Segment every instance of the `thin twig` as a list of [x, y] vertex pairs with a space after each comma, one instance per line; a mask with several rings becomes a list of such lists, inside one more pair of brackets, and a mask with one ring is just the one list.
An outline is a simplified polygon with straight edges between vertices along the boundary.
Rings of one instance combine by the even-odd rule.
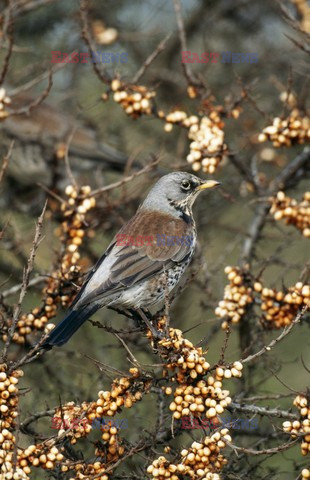
[[36, 253], [41, 239], [41, 235], [44, 215], [47, 207], [47, 202], [45, 202], [41, 215], [39, 216], [35, 231], [35, 234], [27, 265], [24, 271], [23, 276], [23, 280], [18, 302], [13, 314], [12, 323], [8, 331], [7, 339], [4, 346], [2, 354], [2, 361], [6, 361], [7, 354], [8, 348], [11, 342], [21, 310], [22, 303], [27, 292], [29, 284], [30, 276], [33, 269]]
[[54, 74], [59, 70], [71, 64], [65, 63], [57, 63], [52, 66], [52, 68], [44, 72], [28, 82], [14, 89], [10, 89], [10, 96], [12, 96], [13, 97], [29, 90], [35, 86], [42, 81], [50, 77], [51, 73], [52, 75]]
[[149, 55], [138, 71], [133, 78], [132, 83], [135, 84], [139, 81], [144, 74], [146, 70], [162, 51], [165, 49], [167, 42], [171, 36], [170, 32], [157, 46], [155, 50]]
[[92, 192], [92, 196], [96, 196], [108, 191], [109, 191], [131, 181], [135, 178], [150, 171], [151, 170], [159, 163], [160, 159], [161, 158], [157, 158], [154, 160], [148, 165], [144, 167], [140, 170], [118, 181], [106, 186], [100, 188]]
[[235, 402], [231, 402], [227, 408], [228, 410], [233, 412], [235, 411], [242, 412], [246, 414], [257, 414], [263, 416], [268, 416], [280, 418], [285, 418], [293, 420], [299, 420], [299, 415], [284, 410], [280, 410], [275, 408], [271, 409], [254, 405], [248, 405], [240, 404]]
[[121, 343], [125, 349], [128, 353], [130, 357], [132, 363], [136, 366], [140, 368], [142, 368], [141, 367], [138, 361], [134, 355], [129, 348], [125, 341], [116, 333], [114, 333], [114, 335]]
[[[9, 296], [13, 295], [19, 291], [22, 286], [22, 284], [17, 284], [19, 285], [14, 285], [14, 286], [2, 292], [1, 295], [2, 298], [5, 298]], [[30, 280], [28, 286], [33, 286], [43, 282], [46, 281], [46, 277], [44, 276], [38, 276]]]
[[[187, 44], [185, 31], [184, 24], [181, 11], [181, 5], [180, 0], [173, 0], [174, 8], [176, 16], [177, 23], [180, 42], [182, 51], [187, 51]], [[190, 68], [188, 63], [182, 62], [182, 67], [186, 78], [189, 84], [197, 86], [202, 86], [197, 80], [193, 74]]]
[[288, 450], [296, 444], [298, 440], [298, 438], [297, 438], [292, 441], [287, 442], [277, 447], [261, 450], [256, 450], [237, 446], [231, 443], [227, 442], [227, 445], [237, 452], [241, 452], [253, 455], [266, 455], [278, 453], [282, 451]]
[[270, 185], [269, 190], [269, 194], [271, 195], [281, 189], [285, 189], [288, 182], [294, 179], [296, 175], [300, 168], [304, 167], [306, 168], [310, 167], [310, 147], [305, 147], [302, 152], [298, 155], [282, 170], [278, 176]]
[[72, 172], [69, 160], [69, 148], [74, 135], [76, 130], [76, 127], [74, 127], [69, 135], [67, 140], [65, 144], [65, 153], [64, 158], [67, 174], [72, 184], [76, 189], [77, 187], [77, 183]]
[[[81, 35], [86, 44], [88, 48], [89, 54], [91, 57], [95, 50], [95, 46], [93, 45], [93, 41], [90, 32], [88, 20], [88, 8], [89, 4], [88, 0], [80, 0], [80, 16], [82, 27], [82, 31]], [[111, 79], [110, 75], [102, 68], [100, 70], [96, 62], [92, 62], [93, 69], [100, 80], [106, 84], [110, 85]]]
[[265, 346], [260, 350], [254, 354], [240, 360], [243, 364], [250, 362], [251, 362], [265, 353], [271, 351], [272, 348], [284, 338], [288, 335], [295, 325], [299, 323], [301, 319], [309, 308], [309, 304], [303, 307], [303, 309], [298, 314], [291, 324], [285, 328], [283, 330], [279, 336], [271, 341], [268, 346]]
[[43, 184], [39, 182], [36, 184], [51, 196], [62, 204], [63, 203], [66, 201], [63, 199], [57, 194], [51, 190]]
[[35, 413], [29, 417], [27, 418], [22, 422], [21, 422], [19, 426], [22, 433], [30, 433], [27, 431], [30, 424], [41, 418], [48, 416], [53, 416], [55, 412], [55, 409], [49, 409], [47, 410]]
[[9, 160], [11, 156], [15, 141], [16, 140], [12, 140], [9, 147], [7, 154], [3, 157], [3, 161], [0, 170], [0, 184], [3, 179], [5, 172], [8, 166]]
[[13, 32], [12, 11], [12, 2], [8, 2], [8, 15], [6, 32], [2, 31], [2, 37], [3, 39], [6, 35], [8, 39], [8, 47], [4, 60], [2, 68], [0, 75], [0, 86], [4, 82], [6, 75], [8, 71], [10, 60], [12, 53], [14, 41]]
[[40, 105], [47, 97], [48, 96], [53, 84], [53, 71], [49, 70], [48, 80], [48, 84], [46, 88], [40, 96], [38, 97], [28, 105], [16, 110], [12, 110], [9, 115], [22, 115], [26, 114], [29, 115], [31, 111]]

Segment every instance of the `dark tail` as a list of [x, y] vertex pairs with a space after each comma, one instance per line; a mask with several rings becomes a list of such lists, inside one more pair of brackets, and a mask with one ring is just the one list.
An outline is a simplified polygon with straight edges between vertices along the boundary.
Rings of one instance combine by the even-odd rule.
[[54, 346], [61, 346], [65, 344], [71, 337], [80, 327], [100, 306], [94, 305], [88, 305], [83, 308], [73, 310], [53, 329], [48, 337], [43, 344], [42, 348], [50, 349]]

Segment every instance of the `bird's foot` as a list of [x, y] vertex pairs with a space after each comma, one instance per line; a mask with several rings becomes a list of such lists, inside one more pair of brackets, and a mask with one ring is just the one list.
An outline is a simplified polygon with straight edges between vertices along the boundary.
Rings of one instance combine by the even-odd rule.
[[136, 310], [140, 317], [144, 322], [150, 331], [152, 335], [153, 339], [158, 341], [164, 338], [164, 333], [160, 330], [159, 330], [153, 325], [152, 320], [152, 316], [149, 311], [141, 309]]

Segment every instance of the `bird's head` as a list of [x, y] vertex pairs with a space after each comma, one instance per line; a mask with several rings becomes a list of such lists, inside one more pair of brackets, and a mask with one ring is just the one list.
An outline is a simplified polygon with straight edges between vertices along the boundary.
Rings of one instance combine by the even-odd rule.
[[200, 192], [213, 188], [221, 184], [214, 180], [204, 180], [186, 172], [174, 172], [162, 177], [154, 186], [149, 193], [143, 205], [148, 208], [155, 209], [159, 206], [162, 208], [166, 205], [168, 208], [171, 207], [178, 209], [186, 213], [190, 213], [194, 202]]

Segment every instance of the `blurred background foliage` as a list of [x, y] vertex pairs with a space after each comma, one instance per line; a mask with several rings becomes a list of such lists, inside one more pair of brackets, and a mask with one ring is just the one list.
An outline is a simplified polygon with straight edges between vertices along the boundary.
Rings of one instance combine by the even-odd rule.
[[[53, 85], [45, 101], [26, 115], [8, 117], [0, 126], [2, 156], [6, 154], [11, 138], [15, 139], [11, 160], [1, 187], [1, 207], [0, 230], [5, 227], [0, 254], [0, 280], [4, 291], [19, 283], [33, 239], [35, 222], [47, 196], [52, 207], [45, 217], [44, 236], [36, 258], [34, 275], [49, 275], [59, 248], [59, 238], [54, 234], [61, 219], [56, 210], [57, 202], [48, 195], [39, 183], [60, 194], [70, 181], [63, 159], [55, 161], [55, 147], [67, 137], [70, 128], [81, 129], [69, 149], [69, 159], [76, 183], [97, 188], [112, 182], [150, 162], [153, 154], [161, 156], [158, 168], [99, 197], [95, 214], [90, 217], [89, 230], [94, 233], [81, 249], [86, 271], [104, 250], [122, 224], [132, 216], [151, 184], [163, 173], [190, 168], [186, 160], [190, 145], [185, 130], [175, 127], [171, 133], [166, 133], [160, 120], [151, 116], [131, 120], [112, 98], [103, 103], [100, 96], [108, 89], [97, 77], [91, 64], [51, 64], [52, 51], [71, 52], [86, 52], [87, 48], [82, 38], [78, 1], [61, 1], [17, 1], [13, 11], [14, 27], [14, 48], [4, 86], [14, 105], [26, 105], [41, 94], [47, 86], [46, 71], [53, 66]], [[173, 3], [163, 0], [136, 1], [98, 0], [90, 2], [89, 23], [115, 30], [113, 43], [106, 45], [97, 38], [96, 49], [101, 52], [128, 53], [128, 63], [105, 65], [107, 71], [129, 83], [145, 60], [167, 34], [171, 34], [164, 50], [147, 69], [139, 83], [156, 90], [156, 105], [167, 112], [175, 108], [196, 114], [204, 111], [208, 103], [215, 105], [232, 104], [246, 90], [249, 96], [242, 101], [242, 111], [238, 119], [228, 119], [224, 128], [226, 143], [246, 167], [257, 169], [262, 185], [266, 185], [302, 150], [303, 146], [276, 149], [269, 143], [258, 144], [257, 136], [273, 117], [280, 115], [283, 110], [280, 94], [289, 89], [296, 93], [300, 107], [306, 109], [306, 95], [309, 89], [309, 65], [307, 53], [289, 39], [301, 39], [281, 10], [286, 9], [297, 22], [301, 18], [294, 2], [234, 0], [182, 0], [182, 10], [189, 49], [194, 52], [258, 52], [258, 63], [192, 64], [190, 69], [204, 80], [208, 89], [204, 99], [188, 97], [181, 62], [181, 52]], [[215, 178], [222, 182], [222, 190], [199, 198], [195, 207], [199, 243], [197, 254], [188, 274], [191, 280], [172, 308], [170, 325], [183, 330], [193, 343], [200, 343], [208, 350], [207, 361], [218, 362], [225, 335], [214, 312], [227, 281], [223, 267], [239, 263], [250, 223], [255, 215], [258, 198], [227, 157], [216, 172]], [[23, 383], [26, 392], [21, 401], [23, 416], [72, 400], [79, 402], [96, 398], [97, 391], [110, 386], [111, 379], [97, 368], [91, 357], [125, 372], [129, 366], [126, 351], [113, 335], [87, 324], [62, 348], [53, 350], [25, 368]], [[252, 261], [251, 272], [255, 275], [262, 273], [263, 282], [270, 287], [292, 286], [304, 275], [309, 255], [309, 239], [303, 237], [297, 229], [274, 221], [270, 215]], [[304, 322], [267, 356], [262, 357], [251, 373], [252, 394], [294, 394], [289, 390], [304, 391], [309, 384], [309, 375], [303, 365], [310, 365], [309, 328]], [[229, 478], [241, 478], [241, 471], [248, 471], [247, 478], [266, 478], [289, 480], [297, 477], [302, 463], [298, 446], [288, 451], [270, 458], [240, 457], [238, 468], [231, 464]], [[134, 441], [143, 433], [151, 435], [156, 425], [156, 397], [152, 393], [133, 409], [124, 411], [129, 427], [123, 434], [130, 441]], [[128, 342], [140, 363], [152, 364], [158, 361], [142, 334], [128, 335]], [[93, 318], [118, 329], [131, 327], [131, 322], [104, 308]], [[234, 361], [241, 357], [239, 331], [235, 326], [230, 337], [226, 358]], [[42, 283], [30, 288], [22, 310], [30, 310], [40, 303]], [[130, 478], [143, 478], [139, 466], [145, 463], [144, 456], [127, 460], [123, 473], [135, 472]], [[289, 195], [299, 200], [309, 184], [305, 173], [288, 191]], [[233, 443], [246, 446], [257, 441], [259, 436], [233, 430]], [[281, 422], [259, 419], [259, 428], [267, 437], [280, 426]], [[267, 343], [280, 332], [260, 332], [255, 350]], [[268, 400], [268, 406], [291, 408], [292, 395], [278, 400]], [[53, 433], [50, 419], [38, 423], [38, 430], [49, 435]], [[13, 346], [9, 354], [13, 359], [23, 354], [24, 346]], [[185, 432], [171, 443], [183, 446], [189, 432]], [[23, 88], [42, 76], [43, 80], [28, 88]], [[6, 300], [13, 304], [18, 296], [11, 295]], [[0, 55], [3, 62], [7, 49], [2, 48]], [[1, 2], [2, 13], [8, 8], [6, 2]], [[236, 392], [242, 388], [234, 379]], [[167, 425], [172, 421], [167, 408]], [[200, 432], [191, 431], [191, 436], [199, 436]], [[21, 436], [20, 443], [29, 441]]]

